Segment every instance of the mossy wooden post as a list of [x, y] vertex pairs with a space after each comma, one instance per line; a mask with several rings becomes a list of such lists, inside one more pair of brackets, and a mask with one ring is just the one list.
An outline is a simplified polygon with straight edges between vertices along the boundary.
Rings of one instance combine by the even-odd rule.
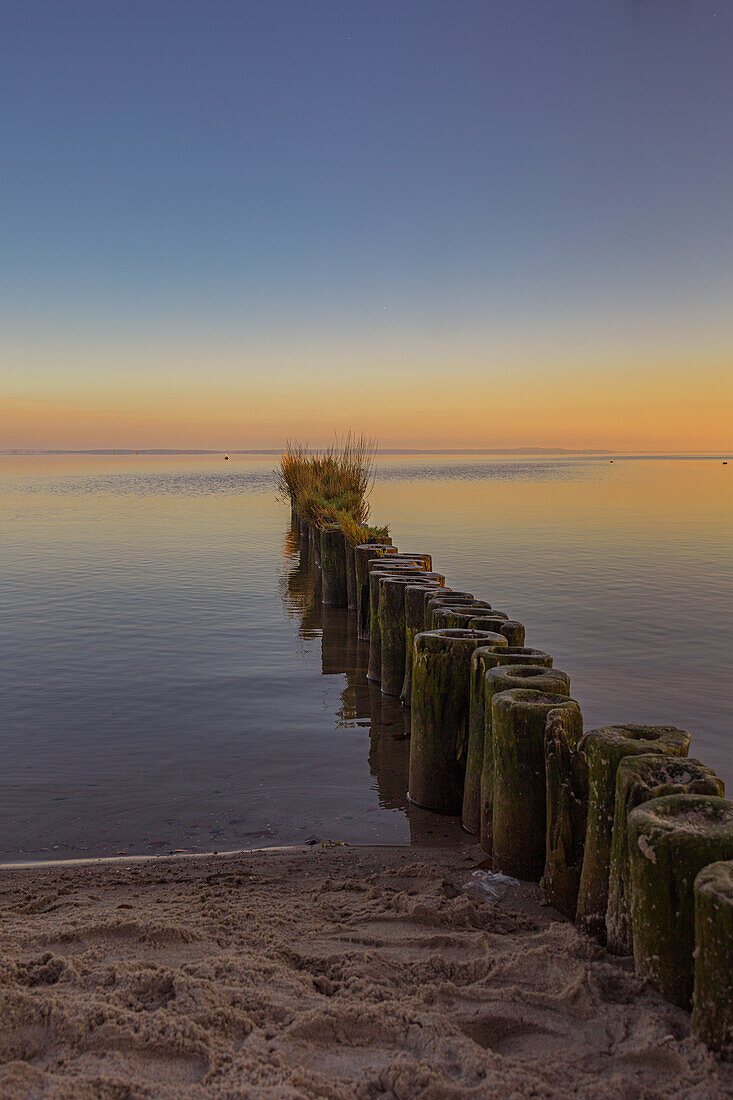
[[411, 579], [419, 577], [424, 572], [418, 566], [399, 561], [393, 568], [384, 567], [381, 563], [370, 570], [370, 604], [369, 627], [369, 661], [367, 675], [368, 679], [375, 681], [381, 681], [382, 662], [381, 643], [381, 625], [379, 617], [379, 590], [381, 577], [392, 576], [396, 578]]
[[398, 552], [397, 547], [385, 546], [375, 546], [370, 543], [354, 546], [354, 558], [356, 593], [357, 628], [359, 637], [364, 640], [368, 640], [369, 598], [369, 561], [379, 556], [395, 556]]
[[487, 632], [464, 630], [438, 630], [416, 634], [414, 646], [411, 711], [412, 720], [408, 798], [419, 806], [441, 813], [459, 814], [462, 802], [467, 736], [470, 665], [472, 650], [492, 640]]
[[488, 608], [476, 608], [476, 605], [485, 603], [473, 597], [469, 599], [462, 596], [455, 598], [451, 596], [445, 596], [439, 594], [428, 602], [426, 610], [426, 629], [438, 629], [436, 618], [439, 612], [450, 609], [455, 610], [475, 608], [477, 615]]
[[[485, 674], [489, 669], [502, 665], [525, 664], [537, 664], [546, 667], [552, 667], [552, 659], [549, 655], [523, 647], [515, 647], [511, 650], [503, 636], [499, 634], [499, 642], [478, 649], [472, 654], [469, 696], [469, 728], [462, 812], [462, 825], [465, 830], [474, 835], [480, 835], [481, 813], [481, 774], [483, 766], [485, 714]], [[489, 629], [473, 626], [472, 629]], [[537, 659], [532, 658], [533, 653]]]
[[438, 592], [449, 593], [453, 591], [437, 584], [426, 584], [419, 579], [415, 583], [407, 586], [405, 590], [405, 671], [399, 699], [403, 705], [409, 707], [411, 702], [412, 666], [413, 657], [414, 639], [417, 633], [422, 632], [424, 628], [425, 609], [428, 598]]
[[556, 708], [548, 712], [544, 733], [545, 752], [546, 803], [547, 807], [545, 863], [541, 884], [545, 898], [553, 907], [571, 920], [575, 919], [586, 832], [588, 783], [586, 756], [577, 748], [584, 732], [580, 711]]
[[631, 902], [634, 958], [637, 971], [647, 977], [664, 997], [683, 1008], [690, 1009], [694, 979], [695, 924], [694, 884], [696, 877], [706, 866], [717, 861], [733, 859], [733, 803], [723, 798], [701, 795], [675, 794], [650, 800], [633, 809], [628, 818], [629, 846], [632, 892]]
[[525, 643], [525, 626], [516, 620], [511, 620], [503, 614], [498, 614], [494, 611], [490, 616], [482, 617], [477, 617], [469, 622], [469, 626], [476, 629], [483, 629], [494, 630], [502, 634], [506, 639], [509, 646], [523, 647]]
[[345, 537], [345, 557], [347, 600], [347, 606], [350, 611], [356, 610], [356, 581], [355, 572], [354, 545]]
[[417, 577], [396, 577], [390, 574], [383, 575], [379, 582], [378, 610], [381, 656], [381, 690], [386, 695], [399, 696], [404, 679], [405, 665], [405, 588], [416, 580], [428, 585], [441, 585], [445, 578], [441, 575], [434, 573], [425, 573]]
[[377, 611], [379, 622], [381, 661], [381, 691], [387, 695], [398, 695], [404, 676], [404, 607], [405, 587], [412, 581], [409, 577], [399, 578], [386, 573], [380, 579]]
[[544, 737], [547, 715], [551, 709], [579, 709], [577, 703], [566, 696], [529, 689], [511, 689], [494, 695], [492, 706], [492, 733], [494, 752], [493, 818], [492, 836], [494, 869], [527, 880], [539, 882], [543, 872], [546, 854], [546, 791]]
[[484, 746], [480, 785], [480, 844], [488, 854], [493, 854], [494, 844], [493, 832], [494, 822], [495, 749], [493, 738], [493, 711], [492, 702], [495, 695], [506, 690], [532, 689], [549, 695], [568, 696], [570, 689], [570, 680], [566, 673], [542, 664], [529, 662], [516, 665], [508, 664], [488, 670], [484, 678]]
[[425, 613], [424, 630], [428, 630], [433, 629], [433, 613], [438, 607], [447, 606], [456, 606], [470, 604], [474, 602], [475, 598], [471, 593], [451, 591], [450, 593], [439, 593], [434, 597], [426, 602]]
[[475, 600], [468, 604], [459, 605], [443, 604], [433, 610], [433, 617], [434, 629], [467, 629], [470, 621], [484, 610], [491, 610], [488, 606], [484, 607], [484, 601]]
[[326, 606], [342, 608], [347, 606], [348, 600], [346, 570], [346, 556], [344, 535], [338, 524], [331, 524], [322, 528], [320, 532], [322, 583], [322, 601]]
[[399, 560], [409, 561], [420, 565], [423, 571], [429, 572], [432, 571], [432, 555], [424, 553], [412, 553], [399, 551], [395, 557]]
[[733, 861], [721, 861], [709, 865], [699, 872], [694, 884], [695, 922], [695, 949], [692, 1033], [713, 1050], [729, 1059], [733, 1059]]
[[585, 847], [575, 920], [580, 930], [605, 940], [605, 922], [608, 899], [610, 856], [615, 805], [617, 771], [621, 759], [629, 755], [664, 754], [685, 757], [689, 748], [690, 734], [674, 727], [625, 724], [600, 728], [586, 732], [581, 746], [587, 757], [589, 781], [588, 816]]
[[322, 573], [320, 563], [320, 555], [318, 551], [320, 550], [320, 529], [313, 524], [309, 524], [309, 558], [312, 574], [313, 596], [315, 603], [320, 607], [322, 600]]
[[613, 954], [630, 955], [633, 949], [631, 921], [627, 816], [637, 806], [652, 799], [672, 794], [698, 794], [724, 797], [725, 785], [711, 769], [694, 759], [655, 754], [626, 757], [620, 761], [617, 772], [614, 817], [610, 857], [608, 901], [606, 916], [606, 940], [608, 948]]
[[[356, 560], [356, 551], [357, 547], [345, 539], [347, 590], [348, 606], [349, 610], [357, 610]], [[367, 547], [376, 551], [380, 546], [391, 546], [391, 539], [389, 535], [383, 536], [371, 536], [367, 543], [357, 544], [361, 548]]]
[[360, 624], [360, 636], [366, 640], [370, 640], [371, 595], [369, 578], [372, 571], [387, 569], [397, 571], [409, 568], [417, 569], [422, 573], [429, 569], [430, 555], [396, 553], [392, 554], [387, 553], [388, 547], [380, 547], [377, 552], [381, 556], [371, 556], [367, 558], [365, 563], [366, 581], [366, 592], [362, 589], [359, 580], [357, 580], [357, 600], [361, 602], [356, 614]]

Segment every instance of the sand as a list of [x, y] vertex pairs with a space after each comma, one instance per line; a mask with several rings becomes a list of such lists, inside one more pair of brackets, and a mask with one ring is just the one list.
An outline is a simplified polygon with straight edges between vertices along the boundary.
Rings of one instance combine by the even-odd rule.
[[612, 1098], [733, 1096], [733, 1066], [720, 1062], [689, 1036], [689, 1015], [662, 1001], [632, 970], [629, 960], [616, 960], [540, 903], [536, 887], [507, 887], [500, 901], [491, 901], [472, 876], [480, 850], [377, 848], [317, 847], [309, 849], [0, 870], [0, 1094], [1, 1098], [253, 1098], [426, 1098], [590, 1096]]

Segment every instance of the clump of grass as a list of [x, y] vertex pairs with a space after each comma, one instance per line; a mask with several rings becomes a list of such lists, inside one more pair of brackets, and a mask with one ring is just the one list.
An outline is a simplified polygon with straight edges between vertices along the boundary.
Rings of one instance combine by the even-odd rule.
[[282, 499], [296, 500], [305, 486], [304, 479], [308, 470], [310, 460], [307, 445], [292, 441], [288, 439], [278, 468], [275, 472], [277, 481], [278, 493]]
[[388, 526], [376, 526], [365, 523], [358, 524], [348, 513], [341, 512], [336, 522], [340, 524], [343, 533], [347, 541], [353, 546], [368, 542], [375, 536], [386, 536], [389, 532]]
[[365, 523], [358, 523], [347, 513], [340, 513], [338, 520], [346, 540], [350, 545], [355, 546], [369, 541], [372, 535], [379, 533], [387, 533], [386, 529], [379, 529], [372, 527]]
[[276, 474], [278, 490], [281, 499], [290, 499], [301, 516], [319, 528], [337, 522], [348, 541], [355, 545], [366, 540], [373, 533], [387, 534], [387, 528], [370, 528], [367, 523], [370, 513], [369, 496], [374, 482], [376, 447], [375, 441], [362, 435], [357, 437], [350, 430], [342, 440], [336, 438], [330, 447], [321, 451], [311, 451], [307, 444], [288, 439]]

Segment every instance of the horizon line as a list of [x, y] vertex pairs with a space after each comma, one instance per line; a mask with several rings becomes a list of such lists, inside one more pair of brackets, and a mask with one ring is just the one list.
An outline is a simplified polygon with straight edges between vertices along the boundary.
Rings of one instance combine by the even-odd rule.
[[[620, 457], [638, 455], [659, 456], [664, 455], [730, 457], [729, 451], [671, 450], [667, 449], [646, 451], [639, 449], [621, 451], [609, 448], [573, 448], [524, 446], [512, 448], [377, 448], [376, 455], [578, 455], [601, 456], [612, 455]], [[127, 456], [222, 455], [253, 455], [274, 456], [284, 453], [284, 448], [231, 449], [221, 448], [204, 449], [182, 448], [138, 448], [87, 448], [69, 449], [47, 448], [17, 448], [0, 451], [0, 456], [65, 455]], [[315, 447], [306, 449], [308, 454], [318, 454], [322, 448]]]

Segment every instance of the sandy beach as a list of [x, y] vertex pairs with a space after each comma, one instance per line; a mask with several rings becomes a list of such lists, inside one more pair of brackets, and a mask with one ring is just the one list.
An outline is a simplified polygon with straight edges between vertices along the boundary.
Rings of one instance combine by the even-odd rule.
[[41, 1098], [235, 1097], [424, 1100], [471, 1097], [711, 1097], [733, 1096], [733, 1066], [721, 1063], [689, 1036], [689, 1016], [661, 1000], [632, 970], [630, 961], [614, 959], [544, 905], [535, 886], [507, 886], [498, 901], [485, 893], [480, 849], [363, 848], [321, 845], [313, 848], [0, 869], [0, 1095], [6, 1100]]

